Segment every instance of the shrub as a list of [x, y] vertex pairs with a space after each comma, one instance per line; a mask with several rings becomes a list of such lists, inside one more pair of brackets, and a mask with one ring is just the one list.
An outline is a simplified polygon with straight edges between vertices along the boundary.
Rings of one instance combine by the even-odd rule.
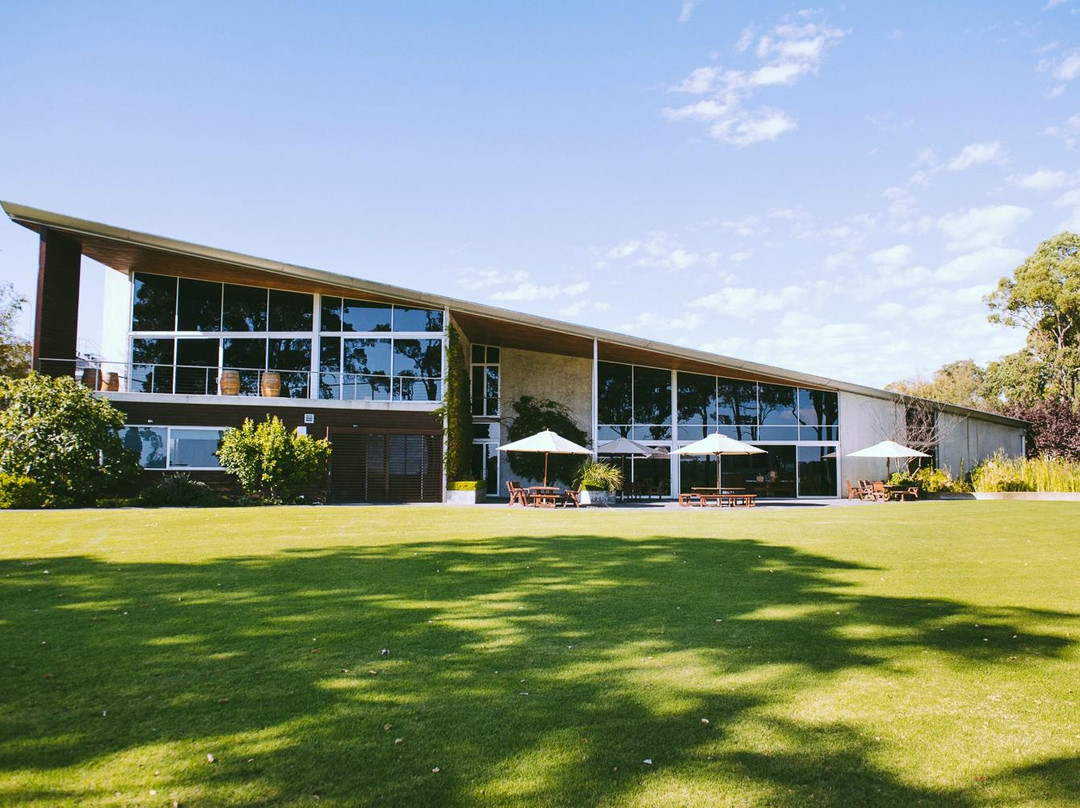
[[44, 507], [46, 499], [46, 490], [39, 482], [25, 475], [0, 473], [0, 509], [32, 509]]
[[[546, 428], [573, 442], [584, 446], [588, 440], [586, 434], [579, 428], [566, 407], [554, 401], [539, 399], [529, 396], [522, 396], [511, 404], [516, 416], [506, 432], [510, 442], [528, 437]], [[545, 459], [543, 453], [507, 452], [510, 469], [516, 474], [528, 479], [540, 480], [544, 477]], [[548, 467], [548, 480], [568, 483], [574, 479], [576, 467], [581, 461], [573, 455], [550, 455]]]
[[580, 465], [575, 480], [583, 488], [613, 492], [621, 487], [623, 481], [622, 472], [612, 464], [608, 462], [589, 459]]
[[468, 480], [464, 481], [449, 482], [447, 485], [447, 490], [466, 491], [486, 491], [486, 483], [482, 480]]
[[137, 454], [124, 448], [118, 432], [123, 427], [123, 415], [106, 400], [98, 398], [72, 378], [54, 378], [33, 373], [22, 379], [0, 378], [0, 473], [31, 477], [44, 488], [46, 505], [89, 505], [141, 474]]
[[981, 492], [1022, 491], [1049, 492], [1080, 492], [1080, 462], [1069, 460], [1061, 457], [1007, 458], [999, 452], [985, 461], [972, 472], [972, 484], [975, 490]]
[[954, 480], [948, 469], [925, 466], [917, 469], [913, 472], [905, 471], [894, 472], [889, 481], [889, 485], [918, 485], [925, 493], [956, 492], [963, 492], [968, 488], [962, 480]]
[[138, 502], [149, 507], [211, 507], [221, 504], [221, 498], [203, 482], [194, 480], [186, 473], [166, 474], [160, 481], [141, 492]]
[[271, 503], [294, 503], [305, 486], [313, 482], [322, 471], [330, 454], [330, 446], [326, 440], [318, 440], [288, 430], [277, 416], [268, 416], [266, 420], [256, 425], [251, 419], [246, 419], [240, 428], [226, 430], [217, 454], [224, 470], [237, 477], [245, 493]]

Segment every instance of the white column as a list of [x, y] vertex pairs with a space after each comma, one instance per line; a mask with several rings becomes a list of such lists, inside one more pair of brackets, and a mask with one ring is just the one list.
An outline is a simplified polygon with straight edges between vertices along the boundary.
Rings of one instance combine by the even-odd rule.
[[590, 428], [592, 443], [593, 454], [594, 460], [596, 457], [596, 450], [598, 446], [598, 342], [596, 338], [593, 339], [593, 358], [591, 376], [591, 423]]
[[671, 391], [672, 435], [669, 452], [670, 477], [671, 481], [669, 494], [676, 497], [681, 488], [681, 481], [679, 475], [679, 457], [674, 452], [678, 445], [677, 377], [677, 371], [673, 369], [671, 373]]

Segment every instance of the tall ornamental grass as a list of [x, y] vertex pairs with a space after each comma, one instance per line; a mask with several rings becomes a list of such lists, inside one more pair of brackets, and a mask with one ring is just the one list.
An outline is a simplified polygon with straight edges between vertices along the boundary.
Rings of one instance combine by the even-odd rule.
[[979, 465], [971, 474], [972, 488], [977, 492], [1080, 492], [1080, 462], [1054, 457], [1041, 456], [1034, 458], [1007, 458], [999, 452]]

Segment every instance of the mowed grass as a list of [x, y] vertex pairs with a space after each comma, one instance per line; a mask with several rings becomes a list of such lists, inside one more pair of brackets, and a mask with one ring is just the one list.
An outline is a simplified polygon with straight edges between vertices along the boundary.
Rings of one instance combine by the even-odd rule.
[[1080, 506], [1071, 503], [928, 502], [845, 508], [530, 511], [433, 507], [87, 511], [0, 513], [0, 804], [7, 806], [505, 805], [706, 806], [1063, 806], [1080, 804]]

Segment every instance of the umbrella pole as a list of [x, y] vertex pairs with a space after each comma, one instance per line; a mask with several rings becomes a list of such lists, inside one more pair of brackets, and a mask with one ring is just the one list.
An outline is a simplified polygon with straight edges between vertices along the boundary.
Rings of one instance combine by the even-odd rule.
[[717, 452], [717, 493], [720, 493], [721, 487], [721, 455]]
[[543, 486], [547, 487], [548, 469], [548, 453], [545, 452], [544, 478]]

